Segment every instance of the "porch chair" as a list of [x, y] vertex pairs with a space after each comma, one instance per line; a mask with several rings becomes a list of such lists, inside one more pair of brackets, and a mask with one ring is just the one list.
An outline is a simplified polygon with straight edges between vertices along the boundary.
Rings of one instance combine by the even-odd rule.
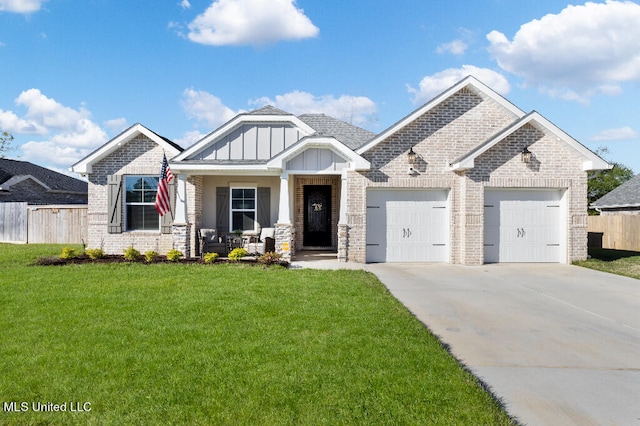
[[227, 255], [227, 246], [226, 237], [223, 235], [218, 235], [217, 230], [209, 228], [202, 228], [198, 230], [199, 234], [200, 244], [200, 256], [202, 256], [206, 253], [214, 252], [220, 255]]
[[245, 248], [248, 253], [258, 255], [263, 254], [266, 252], [270, 252], [275, 251], [275, 228], [262, 228], [259, 236], [253, 236], [247, 239], [245, 243]]

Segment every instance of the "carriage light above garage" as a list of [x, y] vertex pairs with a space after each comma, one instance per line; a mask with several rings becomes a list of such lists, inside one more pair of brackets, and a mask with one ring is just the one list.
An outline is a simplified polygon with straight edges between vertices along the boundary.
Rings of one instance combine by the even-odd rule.
[[409, 164], [415, 164], [417, 155], [416, 154], [411, 147], [407, 155], [408, 155], [408, 160]]
[[521, 153], [521, 156], [522, 162], [526, 163], [530, 163], [532, 154], [528, 149], [526, 146]]

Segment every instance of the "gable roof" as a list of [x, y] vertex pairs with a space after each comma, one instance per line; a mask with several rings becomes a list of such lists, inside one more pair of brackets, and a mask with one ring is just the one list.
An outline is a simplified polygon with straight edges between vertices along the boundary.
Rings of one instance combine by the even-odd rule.
[[598, 209], [607, 208], [639, 207], [640, 207], [640, 173], [634, 177], [616, 188], [591, 204], [591, 206]]
[[92, 173], [92, 165], [100, 161], [118, 149], [123, 145], [129, 142], [139, 135], [143, 134], [156, 143], [169, 153], [168, 157], [173, 156], [183, 151], [182, 147], [168, 139], [152, 131], [139, 123], [136, 123], [94, 151], [90, 154], [73, 165], [68, 170], [82, 174]]
[[0, 190], [10, 190], [10, 187], [27, 179], [31, 179], [40, 185], [46, 190], [50, 191], [83, 194], [87, 194], [88, 190], [88, 186], [87, 182], [54, 171], [34, 164], [29, 162], [9, 159], [0, 159]]
[[318, 135], [333, 137], [351, 149], [356, 150], [374, 137], [375, 133], [369, 131], [338, 119], [322, 114], [304, 114], [299, 116], [300, 119], [314, 129]]
[[286, 161], [291, 159], [308, 149], [313, 148], [327, 149], [337, 154], [349, 162], [352, 170], [370, 170], [370, 163], [344, 144], [340, 142], [334, 137], [330, 136], [314, 135], [315, 136], [306, 137], [302, 139], [297, 143], [286, 150], [278, 154], [268, 161], [267, 168], [284, 170]]
[[612, 168], [612, 166], [577, 141], [545, 118], [536, 111], [532, 112], [519, 119], [503, 130], [491, 138], [472, 149], [471, 151], [455, 160], [450, 165], [452, 170], [457, 171], [470, 169], [474, 167], [475, 159], [509, 136], [528, 124], [530, 124], [543, 130], [551, 133], [560, 140], [564, 142], [584, 157], [583, 170], [599, 170]]
[[259, 109], [239, 114], [185, 150], [171, 161], [177, 163], [194, 156], [201, 152], [211, 145], [215, 143], [221, 138], [245, 124], [288, 123], [299, 129], [304, 136], [309, 136], [316, 131], [297, 117], [289, 113], [283, 111], [271, 106], [266, 106]]
[[399, 131], [429, 111], [435, 108], [442, 103], [458, 92], [463, 89], [468, 89], [482, 95], [490, 98], [512, 113], [517, 118], [522, 118], [526, 113], [520, 109], [489, 87], [472, 76], [468, 76], [434, 98], [370, 140], [356, 150], [359, 155], [371, 149], [386, 139], [391, 135]]

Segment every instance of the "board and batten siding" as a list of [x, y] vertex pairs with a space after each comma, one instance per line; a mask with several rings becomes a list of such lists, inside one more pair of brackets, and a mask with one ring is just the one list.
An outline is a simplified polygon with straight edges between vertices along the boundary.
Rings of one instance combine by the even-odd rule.
[[217, 142], [199, 153], [191, 159], [208, 160], [267, 160], [278, 154], [300, 140], [303, 136], [300, 131], [291, 125], [283, 124], [270, 124], [266, 125], [248, 124], [239, 127]]
[[306, 150], [287, 162], [286, 170], [315, 171], [342, 171], [348, 167], [348, 161], [343, 157], [328, 149], [311, 148]]

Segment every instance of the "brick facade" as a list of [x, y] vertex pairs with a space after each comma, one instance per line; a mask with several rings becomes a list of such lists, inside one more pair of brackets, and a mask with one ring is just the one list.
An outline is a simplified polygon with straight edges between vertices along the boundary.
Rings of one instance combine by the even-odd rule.
[[89, 195], [88, 218], [88, 248], [101, 248], [108, 254], [122, 254], [125, 249], [132, 246], [142, 253], [152, 250], [165, 254], [174, 247], [172, 235], [158, 232], [142, 231], [125, 232], [118, 234], [108, 234], [107, 229], [108, 224], [107, 181], [107, 175], [146, 175], [155, 176], [159, 174], [163, 153], [162, 148], [144, 135], [139, 136], [125, 144], [110, 155], [93, 165], [93, 170], [89, 177], [88, 191]]
[[[448, 189], [450, 205], [450, 262], [455, 264], [476, 265], [484, 263], [484, 188], [538, 188], [563, 189], [567, 191], [567, 261], [586, 258], [586, 189], [586, 172], [582, 171], [581, 160], [567, 144], [528, 124], [475, 159], [475, 166], [472, 170], [453, 172], [449, 164], [512, 124], [518, 117], [491, 98], [467, 89], [463, 89], [384, 140], [363, 155], [372, 165], [371, 171], [362, 173], [350, 172], [348, 186], [347, 261], [366, 262], [366, 192], [372, 188], [423, 189]], [[520, 158], [520, 153], [526, 145], [534, 153], [531, 163], [525, 165]], [[417, 160], [413, 167], [416, 172], [410, 175], [407, 153], [411, 147], [417, 155]]]
[[[339, 261], [366, 262], [367, 192], [371, 189], [444, 189], [449, 191], [449, 261], [454, 264], [475, 265], [484, 263], [484, 199], [486, 188], [551, 189], [563, 191], [566, 214], [566, 262], [587, 258], [587, 173], [583, 170], [584, 152], [537, 122], [528, 122], [484, 151], [472, 151], [505, 130], [522, 118], [523, 113], [487, 91], [471, 84], [462, 88], [411, 119], [360, 154], [372, 167], [367, 171], [346, 170], [346, 185], [342, 186], [342, 172], [310, 169], [298, 175], [291, 173], [291, 223], [276, 224], [276, 250], [288, 259], [303, 247], [304, 207], [304, 186], [309, 185], [330, 185], [332, 189], [332, 248], [337, 250]], [[89, 247], [103, 247], [106, 252], [118, 254], [131, 245], [140, 251], [155, 250], [162, 254], [175, 247], [189, 255], [197, 255], [197, 232], [204, 224], [211, 228], [211, 211], [216, 209], [212, 188], [217, 184], [215, 179], [190, 171], [186, 181], [187, 223], [173, 225], [173, 235], [156, 232], [124, 232], [120, 234], [108, 234], [107, 175], [157, 175], [163, 152], [156, 142], [141, 134], [95, 163], [89, 178]], [[275, 174], [255, 174], [245, 171], [237, 176], [242, 183], [249, 178], [262, 182], [277, 179]], [[473, 157], [473, 167], [453, 169], [451, 164], [471, 152], [483, 152]], [[279, 189], [270, 181], [272, 201], [272, 220], [277, 216]], [[520, 154], [525, 146], [533, 153], [531, 162], [523, 163]], [[413, 166], [409, 164], [407, 154], [411, 148], [418, 156]], [[237, 178], [231, 174], [221, 172], [227, 182]], [[340, 199], [347, 199], [341, 220]], [[342, 188], [346, 188], [346, 197], [341, 197]]]

